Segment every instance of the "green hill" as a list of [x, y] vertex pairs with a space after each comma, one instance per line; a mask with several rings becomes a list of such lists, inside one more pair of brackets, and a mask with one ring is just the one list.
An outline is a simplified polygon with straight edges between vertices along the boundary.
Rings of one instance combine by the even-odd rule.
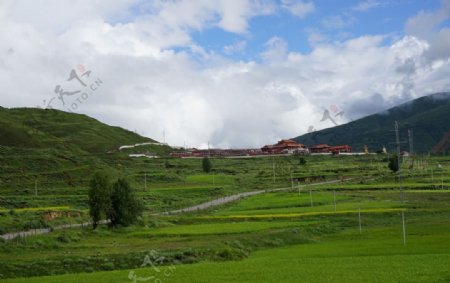
[[[127, 167], [132, 166], [135, 161], [127, 155], [133, 153], [148, 153], [153, 155], [164, 156], [171, 151], [170, 146], [152, 145], [119, 151], [119, 147], [123, 145], [132, 145], [138, 143], [150, 143], [155, 141], [121, 128], [107, 125], [85, 115], [69, 113], [56, 110], [46, 110], [31, 108], [22, 108], [8, 109], [0, 107], [0, 186], [3, 194], [7, 188], [17, 188], [25, 190], [33, 187], [36, 180], [48, 187], [70, 187], [85, 186], [92, 173], [98, 170], [104, 170], [114, 174], [122, 174]], [[0, 206], [9, 200], [0, 198]]]
[[[293, 139], [299, 142], [311, 146], [317, 144], [324, 143], [332, 145], [345, 144], [351, 145], [354, 151], [362, 151], [366, 144], [372, 152], [379, 150], [384, 146], [391, 150], [395, 149], [393, 143], [395, 141], [394, 126], [395, 121], [399, 121], [400, 137], [401, 141], [408, 141], [407, 129], [413, 129], [414, 149], [417, 152], [428, 152], [438, 148], [438, 151], [449, 151], [450, 147], [437, 147], [438, 144], [450, 144], [442, 141], [446, 133], [450, 131], [450, 93], [446, 93], [439, 93], [419, 98], [377, 114], [371, 115], [355, 121], [342, 125], [306, 134]], [[402, 150], [409, 150], [408, 144], [402, 144]]]
[[20, 108], [10, 109], [0, 108], [0, 145], [13, 147], [30, 148], [53, 148], [70, 149], [76, 151], [81, 150], [90, 153], [99, 153], [117, 150], [119, 146], [123, 145], [146, 142], [154, 142], [154, 140], [140, 136], [130, 131], [117, 127], [113, 127], [102, 123], [85, 115], [69, 113], [56, 110], [45, 110], [33, 108]]

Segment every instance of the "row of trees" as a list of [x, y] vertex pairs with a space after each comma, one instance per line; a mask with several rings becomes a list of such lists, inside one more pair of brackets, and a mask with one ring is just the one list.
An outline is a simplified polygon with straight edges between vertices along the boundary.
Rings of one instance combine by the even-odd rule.
[[90, 215], [92, 219], [93, 227], [95, 230], [101, 220], [104, 219], [110, 220], [110, 224], [112, 227], [123, 226], [128, 226], [134, 223], [142, 213], [143, 209], [143, 204], [136, 196], [133, 189], [125, 179], [120, 178], [112, 184], [109, 181], [107, 176], [102, 173], [95, 173], [90, 182], [90, 187], [88, 192]]

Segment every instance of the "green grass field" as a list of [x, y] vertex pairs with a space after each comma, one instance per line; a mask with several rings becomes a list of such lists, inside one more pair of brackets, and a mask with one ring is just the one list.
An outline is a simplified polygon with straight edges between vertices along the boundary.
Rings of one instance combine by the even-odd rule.
[[[417, 156], [422, 163], [409, 170], [405, 167], [403, 201], [394, 175], [388, 169], [383, 156], [346, 156], [339, 157], [307, 156], [307, 165], [300, 165], [297, 157], [258, 158], [252, 159], [213, 159], [213, 172], [207, 175], [201, 171], [201, 159], [130, 159], [118, 154], [102, 161], [115, 170], [111, 176], [126, 176], [145, 203], [146, 209], [138, 224], [131, 227], [115, 229], [101, 227], [94, 231], [89, 227], [54, 231], [48, 234], [0, 242], [0, 277], [5, 282], [132, 282], [146, 279], [146, 282], [432, 282], [450, 282], [450, 193], [449, 189], [450, 157]], [[34, 182], [21, 182], [18, 174], [4, 173], [11, 181], [2, 183], [0, 199], [0, 227], [3, 232], [19, 231], [27, 228], [49, 227], [69, 222], [80, 223], [87, 220], [86, 185], [91, 176], [64, 165], [59, 170], [31, 171], [26, 174], [41, 176], [35, 193]], [[153, 214], [186, 207], [227, 195], [254, 190], [269, 190], [274, 188], [292, 188], [284, 191], [269, 192], [201, 211], [177, 215], [158, 216]], [[341, 183], [312, 186], [305, 186], [315, 182], [346, 179]], [[403, 242], [402, 211], [405, 216], [406, 246]], [[66, 183], [70, 176], [74, 185]], [[275, 184], [272, 170], [275, 164]], [[53, 218], [45, 218], [50, 212]]]
[[[410, 220], [407, 224], [408, 229], [407, 246], [403, 245], [400, 225], [391, 224], [383, 227], [364, 227], [362, 235], [356, 228], [351, 228], [319, 238], [312, 242], [268, 249], [252, 253], [248, 258], [237, 261], [215, 262], [204, 262], [188, 265], [175, 265], [134, 269], [135, 274], [142, 278], [154, 278], [169, 282], [186, 282], [187, 277], [189, 282], [357, 282], [365, 281], [370, 282], [447, 282], [450, 278], [450, 270], [448, 266], [450, 259], [450, 220], [447, 216], [446, 221], [438, 222], [431, 222], [429, 218], [425, 225], [422, 221]], [[37, 278], [27, 279], [7, 280], [4, 282], [131, 282], [128, 278], [129, 270]]]

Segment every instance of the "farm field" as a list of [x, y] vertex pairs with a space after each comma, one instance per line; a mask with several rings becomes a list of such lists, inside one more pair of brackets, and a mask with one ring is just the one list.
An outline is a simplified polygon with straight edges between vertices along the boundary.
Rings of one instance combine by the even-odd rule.
[[[136, 159], [129, 161], [123, 157], [124, 168], [120, 173], [127, 177], [145, 202], [146, 210], [138, 224], [130, 227], [114, 229], [102, 226], [95, 230], [90, 227], [56, 230], [51, 233], [6, 241], [0, 241], [0, 275], [4, 282], [130, 282], [142, 280], [149, 282], [191, 282], [358, 282], [446, 282], [450, 280], [450, 191], [448, 186], [450, 157], [418, 156], [415, 168], [404, 168], [403, 192], [381, 155], [365, 156], [306, 156], [306, 164], [301, 165], [297, 156], [270, 158], [240, 159], [213, 159], [213, 172], [203, 174], [199, 159]], [[5, 232], [22, 231], [28, 226], [39, 225], [50, 227], [69, 222], [80, 223], [88, 221], [87, 186], [68, 186], [61, 181], [41, 187], [37, 195], [30, 195], [31, 189], [12, 181], [2, 192], [1, 198], [9, 202], [2, 202], [0, 221]], [[162, 215], [158, 213], [184, 208], [224, 196], [254, 190], [267, 190], [267, 192], [229, 203], [190, 213]], [[338, 183], [318, 185], [312, 184], [332, 180], [343, 180]], [[87, 183], [87, 176], [78, 175], [79, 184]], [[405, 240], [403, 236], [402, 213], [405, 220]], [[274, 192], [268, 191], [275, 188], [285, 188]]]
[[[128, 270], [75, 275], [68, 275], [20, 280], [8, 280], [4, 282], [130, 282], [128, 275], [132, 272], [142, 278], [155, 278], [169, 282], [186, 282], [186, 277], [191, 282], [344, 282], [448, 282], [450, 275], [448, 264], [450, 258], [448, 246], [449, 230], [437, 233], [422, 233], [409, 237], [409, 243], [405, 248], [396, 236], [397, 229], [391, 228], [371, 228], [364, 231], [360, 236], [357, 229], [350, 229], [336, 235], [326, 237], [316, 242], [271, 249], [263, 251], [257, 251], [248, 258], [240, 261], [214, 262], [206, 262], [189, 265], [179, 265], [164, 267]], [[435, 225], [427, 225], [426, 228], [437, 229]], [[418, 232], [417, 227], [410, 225], [413, 231]]]

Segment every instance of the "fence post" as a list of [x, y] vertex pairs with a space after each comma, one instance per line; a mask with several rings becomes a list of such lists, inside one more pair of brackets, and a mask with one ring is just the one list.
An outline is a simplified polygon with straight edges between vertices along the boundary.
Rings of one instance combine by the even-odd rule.
[[359, 221], [359, 230], [360, 234], [362, 234], [362, 230], [361, 219], [361, 210], [360, 207], [358, 211]]

